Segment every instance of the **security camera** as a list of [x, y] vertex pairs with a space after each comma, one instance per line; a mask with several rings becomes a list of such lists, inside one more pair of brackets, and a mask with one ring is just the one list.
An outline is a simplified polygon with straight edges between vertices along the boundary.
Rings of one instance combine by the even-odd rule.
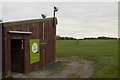
[[58, 9], [55, 5], [54, 7], [54, 11], [58, 11]]
[[41, 14], [42, 18], [46, 18], [46, 14]]

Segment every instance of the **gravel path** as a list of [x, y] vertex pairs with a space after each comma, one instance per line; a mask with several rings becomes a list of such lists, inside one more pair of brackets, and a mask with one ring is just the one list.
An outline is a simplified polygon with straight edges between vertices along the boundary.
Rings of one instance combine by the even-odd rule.
[[[36, 71], [31, 72], [26, 74], [18, 75], [17, 75], [13, 77], [24, 78], [88, 78], [92, 76], [94, 69], [94, 63], [95, 62], [82, 59], [79, 59], [79, 57], [68, 57], [66, 58], [61, 58], [57, 59], [58, 61], [54, 64], [50, 65], [47, 67], [43, 69], [40, 69]], [[62, 64], [66, 64], [65, 65], [61, 71], [56, 72], [56, 71]]]

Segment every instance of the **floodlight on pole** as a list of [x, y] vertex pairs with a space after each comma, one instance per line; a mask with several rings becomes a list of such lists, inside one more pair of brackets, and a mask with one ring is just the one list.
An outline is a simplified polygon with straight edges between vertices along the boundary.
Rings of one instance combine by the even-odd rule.
[[43, 19], [46, 18], [46, 14], [41, 14], [41, 15]]
[[[45, 14], [41, 14], [42, 18], [45, 19], [47, 15]], [[43, 40], [44, 38], [44, 19], [43, 21]]]
[[[43, 41], [44, 39], [44, 19], [45, 19], [47, 15], [45, 14], [41, 14], [41, 15], [43, 19]], [[45, 61], [44, 57], [45, 49], [43, 47], [43, 64], [45, 67], [45, 64], [44, 59]]]
[[59, 10], [58, 7], [54, 6], [54, 19], [55, 17], [55, 12], [57, 12]]

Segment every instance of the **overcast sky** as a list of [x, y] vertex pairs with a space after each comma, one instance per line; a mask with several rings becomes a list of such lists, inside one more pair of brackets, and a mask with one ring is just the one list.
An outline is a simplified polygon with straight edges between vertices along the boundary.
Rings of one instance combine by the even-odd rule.
[[4, 21], [9, 21], [24, 20], [28, 19], [41, 18], [40, 14], [43, 13], [47, 14], [47, 17], [52, 17], [53, 15], [53, 6], [57, 6], [59, 9], [59, 10], [56, 14], [56, 15], [58, 19], [57, 31], [57, 35], [64, 36], [77, 37], [75, 38], [91, 37], [106, 36], [117, 37], [118, 35], [118, 3], [116, 2], [59, 2], [55, 3], [49, 2], [50, 3], [38, 2], [17, 2], [6, 2], [2, 3], [2, 17]]

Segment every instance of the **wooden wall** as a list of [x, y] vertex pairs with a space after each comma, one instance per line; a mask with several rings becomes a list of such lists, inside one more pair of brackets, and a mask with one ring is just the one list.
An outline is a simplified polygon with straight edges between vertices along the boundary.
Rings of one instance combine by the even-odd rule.
[[[29, 20], [17, 22], [12, 22], [4, 23], [4, 43], [3, 48], [4, 46], [3, 52], [4, 56], [3, 61], [4, 59], [3, 63], [4, 61], [3, 67], [4, 65], [4, 71], [3, 69], [4, 76], [10, 76], [11, 74], [11, 51], [10, 40], [13, 39], [24, 39], [24, 52], [25, 50], [24, 59], [24, 72], [26, 73], [32, 71], [33, 69], [37, 69], [43, 67], [43, 66], [47, 66], [48, 64], [56, 62], [55, 61], [55, 49], [56, 45], [55, 47], [56, 37], [56, 26], [54, 24], [53, 18], [48, 18], [43, 20], [44, 19]], [[30, 39], [38, 39], [42, 40], [43, 38], [43, 22], [44, 20], [45, 31], [44, 36], [45, 34], [45, 39], [47, 42], [46, 48], [45, 46], [44, 48], [44, 52], [42, 48], [40, 51], [40, 61], [36, 63], [32, 64], [30, 64]], [[19, 34], [9, 34], [8, 31], [21, 31], [32, 32], [32, 34], [31, 35]]]
[[2, 23], [0, 21], [0, 80], [2, 77]]

